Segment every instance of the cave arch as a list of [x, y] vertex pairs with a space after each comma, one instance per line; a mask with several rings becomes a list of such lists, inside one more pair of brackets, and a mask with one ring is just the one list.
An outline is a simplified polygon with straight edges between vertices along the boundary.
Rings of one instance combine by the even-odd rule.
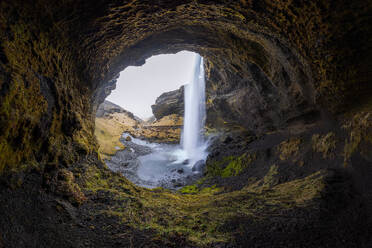
[[[273, 129], [286, 125], [286, 121], [315, 110], [314, 103], [314, 92], [311, 74], [307, 65], [300, 65], [297, 56], [288, 49], [278, 46], [277, 42], [254, 35], [248, 35], [248, 38], [239, 37], [230, 32], [224, 33], [218, 29], [213, 30], [200, 26], [192, 26], [179, 29], [174, 29], [154, 35], [140, 41], [123, 53], [108, 73], [113, 74], [129, 65], [139, 65], [144, 63], [145, 59], [153, 55], [165, 53], [175, 53], [182, 50], [190, 50], [198, 53], [207, 59], [206, 65], [208, 73], [207, 84], [207, 92], [209, 92], [209, 112], [213, 112], [213, 102], [216, 101], [216, 105], [226, 104], [230, 107], [224, 112], [210, 114], [209, 123], [220, 125], [224, 122], [234, 122], [238, 125], [249, 120], [258, 120], [243, 127], [262, 131], [268, 129]], [[103, 83], [94, 94], [95, 99], [99, 104], [115, 85], [115, 79], [108, 84]], [[240, 106], [233, 106], [235, 101], [227, 96], [243, 87], [251, 87], [244, 93], [240, 93]], [[246, 57], [240, 59], [239, 48], [248, 51]], [[246, 118], [238, 120], [237, 116], [246, 116]], [[266, 115], [267, 110], [271, 112]], [[218, 117], [214, 119], [213, 114]]]
[[[243, 97], [246, 105], [252, 104], [252, 108], [242, 108], [230, 101], [228, 111], [233, 115], [225, 116], [220, 111], [212, 111], [210, 117], [215, 122], [232, 121], [249, 128], [263, 127], [263, 130], [286, 127], [291, 120], [297, 121], [300, 115], [314, 116], [315, 106], [324, 106], [335, 114], [354, 104], [356, 99], [360, 102], [367, 98], [372, 87], [367, 83], [370, 73], [368, 68], [369, 50], [368, 40], [370, 29], [362, 30], [358, 28], [368, 23], [368, 18], [363, 18], [371, 7], [364, 1], [326, 3], [320, 2], [311, 3], [243, 1], [134, 1], [118, 2], [110, 0], [95, 2], [77, 1], [72, 4], [41, 1], [34, 3], [25, 3], [21, 1], [2, 1], [1, 6], [1, 65], [2, 71], [1, 102], [16, 104], [18, 111], [13, 111], [8, 104], [1, 104], [2, 116], [1, 125], [5, 131], [0, 136], [3, 157], [1, 163], [3, 169], [31, 161], [75, 160], [80, 152], [86, 154], [94, 151], [93, 114], [97, 105], [114, 85], [116, 75], [126, 66], [140, 64], [151, 55], [188, 49], [199, 53], [208, 59], [208, 82], [217, 89], [218, 94], [207, 93], [218, 106], [226, 106], [226, 96], [217, 98], [228, 92], [225, 84], [238, 85], [251, 84], [256, 100], [252, 102]], [[260, 78], [266, 83], [264, 88], [254, 84], [252, 70], [255, 77]], [[71, 150], [80, 151], [71, 157]], [[276, 91], [272, 98], [267, 96]], [[5, 154], [18, 154], [11, 157]], [[347, 29], [342, 23], [348, 23]]]

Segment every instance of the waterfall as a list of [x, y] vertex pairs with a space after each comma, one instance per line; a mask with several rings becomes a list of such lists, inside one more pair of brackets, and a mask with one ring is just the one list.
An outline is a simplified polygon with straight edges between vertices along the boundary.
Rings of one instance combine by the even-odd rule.
[[204, 138], [204, 128], [206, 112], [205, 105], [205, 79], [203, 59], [200, 55], [196, 55], [194, 69], [193, 78], [189, 84], [185, 86], [185, 100], [184, 123], [183, 132], [181, 141], [182, 147], [191, 166], [196, 162], [200, 160], [204, 160], [206, 157], [206, 144]]

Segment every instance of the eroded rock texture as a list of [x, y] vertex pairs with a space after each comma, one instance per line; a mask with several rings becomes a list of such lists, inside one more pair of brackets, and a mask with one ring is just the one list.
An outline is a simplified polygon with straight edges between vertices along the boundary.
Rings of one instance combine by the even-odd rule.
[[[226, 242], [232, 247], [240, 247], [247, 243], [254, 244], [259, 240], [262, 247], [287, 247], [290, 240], [293, 247], [331, 247], [337, 243], [338, 247], [369, 247], [370, 243], [368, 211], [371, 207], [371, 189], [367, 174], [371, 175], [371, 136], [370, 127], [371, 105], [371, 15], [372, 6], [370, 1], [325, 1], [195, 0], [122, 1], [106, 0], [96, 1], [78, 0], [55, 1], [39, 0], [33, 1], [5, 0], [0, 2], [0, 173], [1, 190], [0, 247], [66, 247], [65, 240], [72, 241], [66, 246], [75, 247], [152, 246], [165, 247], [177, 244], [184, 246], [223, 246]], [[98, 159], [96, 141], [93, 133], [95, 113], [99, 105], [115, 86], [118, 73], [129, 65], [141, 65], [151, 55], [177, 52], [183, 50], [198, 52], [205, 58], [207, 91], [208, 125], [219, 130], [243, 130], [258, 139], [270, 138], [272, 133], [279, 132], [283, 140], [290, 140], [312, 128], [314, 151], [328, 158], [328, 145], [332, 139], [341, 140], [332, 160], [321, 161], [323, 168], [341, 171], [342, 176], [325, 180], [326, 193], [314, 193], [310, 183], [296, 183], [288, 189], [298, 189], [306, 196], [309, 189], [314, 197], [307, 206], [296, 192], [290, 191], [291, 204], [287, 203], [281, 187], [264, 189], [253, 194], [242, 191], [232, 194], [196, 199], [191, 210], [186, 202], [191, 198], [171, 197], [169, 192], [149, 192], [135, 187], [124, 179], [107, 171]], [[271, 159], [280, 159], [269, 142], [257, 142], [255, 148]], [[289, 166], [278, 182], [283, 183], [306, 174], [300, 169], [293, 174]], [[323, 232], [329, 232], [339, 219], [344, 220], [336, 239], [327, 238]], [[362, 216], [343, 218], [344, 202], [353, 202], [348, 212], [360, 212]], [[340, 193], [335, 199], [342, 199], [336, 210], [329, 194], [329, 185], [336, 185], [330, 190]], [[219, 163], [221, 175], [235, 175], [233, 170], [224, 163]], [[265, 236], [254, 235], [255, 229], [269, 233], [270, 240], [265, 243]], [[317, 133], [317, 128], [330, 132], [334, 129], [333, 138]], [[303, 157], [316, 167], [319, 163], [311, 154]], [[314, 219], [319, 220], [329, 216], [327, 224], [321, 221], [309, 226], [307, 220]], [[277, 220], [274, 230], [269, 222], [264, 222], [264, 229], [257, 220]], [[295, 216], [304, 221], [301, 229], [296, 228]], [[224, 223], [218, 221], [221, 213], [231, 217]], [[244, 143], [236, 142], [232, 146], [239, 152]], [[337, 191], [337, 181], [349, 190]], [[244, 205], [233, 205], [248, 199], [256, 199]], [[284, 146], [291, 156], [292, 142]], [[94, 225], [105, 226], [96, 232]], [[157, 201], [158, 205], [151, 205], [148, 200]], [[320, 207], [326, 209], [320, 214], [316, 210]], [[112, 215], [102, 215], [102, 208]], [[223, 208], [217, 212], [211, 205]], [[312, 147], [307, 138], [306, 149]], [[206, 233], [207, 237], [196, 236], [201, 233]], [[235, 206], [234, 211], [227, 211], [231, 206]], [[303, 238], [293, 243], [294, 237]], [[300, 216], [292, 212], [303, 211]], [[292, 236], [285, 235], [289, 229]], [[245, 212], [248, 208], [257, 210]], [[41, 215], [41, 209], [48, 210]], [[182, 212], [172, 212], [175, 208]], [[359, 226], [367, 226], [363, 231]]]
[[153, 113], [156, 119], [159, 120], [165, 116], [175, 114], [179, 116], [183, 116], [184, 114], [184, 86], [182, 86], [177, 90], [176, 90], [164, 93], [157, 98], [155, 104], [151, 106], [152, 110]]

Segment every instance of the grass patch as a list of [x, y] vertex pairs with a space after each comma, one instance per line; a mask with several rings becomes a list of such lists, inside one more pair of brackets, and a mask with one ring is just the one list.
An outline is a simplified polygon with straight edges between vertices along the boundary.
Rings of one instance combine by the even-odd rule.
[[256, 155], [254, 154], [244, 153], [243, 155], [239, 156], [228, 156], [224, 157], [221, 161], [217, 161], [213, 162], [207, 164], [207, 175], [212, 177], [219, 176], [225, 178], [239, 175], [248, 165], [256, 159]]
[[218, 186], [214, 185], [210, 187], [205, 187], [201, 189], [198, 187], [198, 183], [197, 183], [193, 185], [189, 185], [184, 187], [179, 190], [180, 193], [185, 194], [195, 194], [199, 193], [204, 194], [212, 194], [220, 192], [223, 189], [216, 187]]
[[186, 186], [179, 190], [179, 192], [183, 193], [184, 194], [195, 194], [199, 192], [199, 188], [195, 185], [190, 185]]
[[125, 147], [119, 140], [123, 132], [125, 132], [129, 127], [114, 119], [100, 118], [97, 117], [95, 121], [95, 135], [97, 139], [99, 146], [99, 151], [101, 158], [106, 159], [114, 155], [119, 150], [125, 149]]

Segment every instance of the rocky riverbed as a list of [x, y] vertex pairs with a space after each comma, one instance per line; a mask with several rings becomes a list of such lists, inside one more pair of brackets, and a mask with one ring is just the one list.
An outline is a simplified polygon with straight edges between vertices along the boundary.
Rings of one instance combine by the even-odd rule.
[[112, 171], [121, 173], [128, 179], [137, 185], [148, 188], [152, 188], [161, 187], [169, 189], [176, 190], [182, 187], [193, 183], [202, 176], [203, 161], [199, 161], [195, 164], [189, 164], [189, 162], [184, 155], [180, 145], [153, 143], [136, 138], [125, 132], [120, 139], [126, 148], [117, 152], [110, 160], [106, 160], [106, 164]]

